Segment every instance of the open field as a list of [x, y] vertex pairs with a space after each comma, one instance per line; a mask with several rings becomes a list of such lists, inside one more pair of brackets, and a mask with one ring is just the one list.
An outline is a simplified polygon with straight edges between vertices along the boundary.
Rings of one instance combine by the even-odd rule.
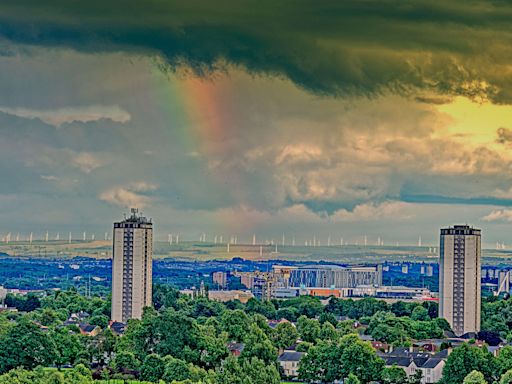
[[[305, 261], [327, 261], [341, 263], [377, 263], [385, 261], [395, 261], [436, 262], [438, 249], [430, 247], [398, 246], [358, 246], [354, 245], [310, 247], [298, 246], [252, 245], [229, 245], [229, 251], [226, 244], [218, 244], [195, 242], [186, 242], [170, 245], [165, 242], [155, 242], [154, 247], [154, 255], [155, 259], [170, 258], [178, 260], [200, 261], [215, 260], [229, 260], [237, 257], [249, 260], [282, 260]], [[65, 241], [54, 241], [44, 242], [38, 241], [31, 244], [21, 242], [6, 244], [0, 244], [0, 252], [14, 256], [64, 258], [70, 258], [81, 256], [103, 259], [111, 258], [112, 246], [110, 241], [101, 241], [87, 242], [77, 241], [69, 244]], [[505, 264], [512, 263], [512, 250], [483, 250], [485, 264]]]

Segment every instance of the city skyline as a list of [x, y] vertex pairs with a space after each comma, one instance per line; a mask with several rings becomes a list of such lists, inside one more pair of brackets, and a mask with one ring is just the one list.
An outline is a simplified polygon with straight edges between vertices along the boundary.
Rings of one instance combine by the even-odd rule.
[[[65, 232], [103, 234], [119, 211], [137, 205], [149, 217], [158, 217], [161, 238], [170, 232], [189, 234], [209, 233], [271, 236], [285, 233], [305, 239], [310, 233], [320, 237], [378, 236], [391, 242], [412, 243], [420, 235], [433, 246], [440, 223], [467, 222], [486, 230], [488, 247], [508, 240], [512, 218], [511, 150], [512, 136], [506, 37], [511, 28], [502, 17], [512, 11], [507, 4], [443, 2], [416, 2], [405, 8], [377, 3], [365, 10], [356, 2], [324, 2], [293, 17], [270, 1], [257, 4], [258, 12], [229, 1], [219, 8], [201, 0], [197, 4], [159, 3], [149, 10], [136, 4], [121, 11], [111, 4], [104, 4], [102, 20], [93, 18], [98, 3], [58, 5], [28, 0], [0, 9], [0, 20], [10, 27], [0, 31], [5, 46], [0, 53], [0, 110], [0, 176], [4, 181], [0, 203], [5, 220], [0, 226], [0, 233]], [[80, 27], [69, 22], [78, 11], [83, 16]], [[46, 18], [31, 17], [25, 10], [28, 5]], [[308, 7], [300, 1], [292, 6], [300, 11]], [[135, 16], [139, 23], [127, 23]]]

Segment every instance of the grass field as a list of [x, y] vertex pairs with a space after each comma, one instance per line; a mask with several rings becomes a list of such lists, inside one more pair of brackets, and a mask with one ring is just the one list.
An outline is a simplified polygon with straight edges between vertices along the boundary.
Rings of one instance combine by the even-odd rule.
[[[305, 261], [328, 261], [342, 263], [378, 263], [384, 261], [420, 261], [433, 262], [437, 261], [437, 250], [432, 247], [396, 246], [359, 246], [355, 245], [310, 247], [302, 246], [258, 245], [234, 245], [218, 244], [195, 242], [185, 242], [170, 245], [165, 242], [154, 242], [154, 258], [170, 258], [189, 261], [228, 260], [237, 257], [249, 260], [282, 260]], [[76, 241], [69, 245], [66, 241], [52, 241], [46, 242], [38, 241], [31, 244], [21, 242], [8, 244], [0, 243], [0, 253], [5, 253], [13, 256], [61, 258], [72, 258], [78, 256], [106, 259], [111, 258], [112, 246], [110, 241], [100, 241], [88, 242]], [[484, 261], [488, 264], [511, 263], [512, 250], [483, 250]]]

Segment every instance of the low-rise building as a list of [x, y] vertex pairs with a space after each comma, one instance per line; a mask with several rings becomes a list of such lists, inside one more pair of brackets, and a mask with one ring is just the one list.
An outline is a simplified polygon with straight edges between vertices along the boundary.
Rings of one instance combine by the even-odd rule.
[[240, 356], [244, 349], [245, 345], [244, 343], [231, 342], [227, 344], [227, 347], [231, 355], [238, 357]]
[[298, 377], [299, 364], [301, 360], [306, 354], [305, 352], [291, 352], [285, 351], [278, 357], [278, 361], [282, 369], [285, 376], [293, 378]]
[[422, 375], [421, 384], [433, 384], [439, 382], [442, 377], [442, 372], [448, 353], [436, 354], [436, 355], [426, 352], [419, 352], [415, 351], [411, 348], [397, 348], [385, 354], [379, 354], [384, 361], [387, 368], [388, 367], [396, 366], [404, 369], [408, 377], [415, 375], [417, 371], [421, 371]]

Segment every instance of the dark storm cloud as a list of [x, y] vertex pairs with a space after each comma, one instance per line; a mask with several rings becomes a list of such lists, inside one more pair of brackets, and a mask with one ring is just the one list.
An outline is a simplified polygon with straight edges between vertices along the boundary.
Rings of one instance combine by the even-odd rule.
[[512, 7], [507, 2], [459, 1], [340, 1], [328, 0], [320, 2], [305, 0], [274, 1], [270, 0], [249, 1], [227, 0], [214, 2], [204, 0], [186, 1], [92, 0], [87, 2], [21, 0], [2, 4], [0, 11], [0, 36], [16, 43], [66, 47], [89, 52], [120, 51], [161, 55], [172, 69], [183, 64], [200, 73], [207, 74], [226, 63], [244, 68], [250, 72], [287, 77], [300, 86], [316, 93], [328, 95], [362, 94], [373, 95], [390, 91], [406, 95], [428, 90], [447, 95], [463, 95], [473, 98], [488, 98], [497, 103], [512, 103], [512, 75], [507, 68], [512, 56], [511, 37]]

